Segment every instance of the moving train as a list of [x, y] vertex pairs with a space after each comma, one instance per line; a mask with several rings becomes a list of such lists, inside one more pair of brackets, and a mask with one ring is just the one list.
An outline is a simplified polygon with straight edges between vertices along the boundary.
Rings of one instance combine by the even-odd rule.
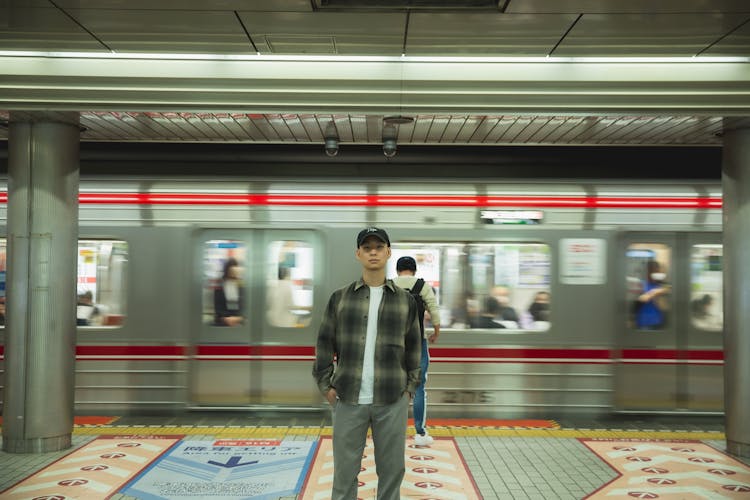
[[[427, 393], [430, 416], [499, 418], [621, 412], [671, 412], [716, 413], [723, 411], [721, 185], [711, 181], [524, 181], [349, 179], [223, 179], [109, 176], [80, 179], [78, 294], [93, 303], [79, 303], [75, 401], [76, 412], [105, 414], [192, 409], [324, 409], [311, 374], [317, 328], [330, 293], [360, 275], [354, 255], [356, 232], [369, 225], [387, 229], [393, 243], [388, 276], [394, 276], [397, 257], [410, 254], [418, 261], [418, 274], [437, 292], [443, 325], [438, 343], [432, 345]], [[240, 269], [230, 298], [239, 321], [224, 323], [215, 298], [230, 258]], [[502, 295], [515, 317], [495, 317], [498, 328], [477, 328], [476, 315], [490, 314], [485, 306]], [[657, 285], [661, 295], [651, 303], [660, 320], [641, 323], [642, 295]], [[541, 292], [548, 304], [541, 318], [531, 307]], [[0, 249], [4, 273], [5, 242]]]

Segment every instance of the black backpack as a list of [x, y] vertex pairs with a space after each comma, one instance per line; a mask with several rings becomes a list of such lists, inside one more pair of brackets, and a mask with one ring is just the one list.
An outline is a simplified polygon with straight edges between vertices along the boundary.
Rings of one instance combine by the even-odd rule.
[[406, 288], [415, 299], [417, 304], [417, 312], [420, 329], [423, 337], [424, 335], [424, 316], [426, 307], [423, 299], [421, 295], [422, 288], [425, 284], [425, 280], [419, 277], [411, 289]]

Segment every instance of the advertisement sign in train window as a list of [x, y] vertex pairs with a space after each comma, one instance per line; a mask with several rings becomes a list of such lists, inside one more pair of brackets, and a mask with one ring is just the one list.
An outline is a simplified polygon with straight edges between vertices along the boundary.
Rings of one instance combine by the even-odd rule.
[[629, 327], [641, 330], [649, 330], [656, 331], [663, 330], [669, 323], [672, 312], [671, 302], [672, 298], [672, 289], [670, 279], [672, 250], [669, 246], [658, 243], [637, 243], [629, 245], [626, 252], [626, 299], [629, 309], [628, 319]]
[[239, 327], [245, 322], [246, 314], [246, 287], [243, 278], [245, 262], [247, 257], [245, 242], [230, 240], [210, 240], [205, 243], [204, 248], [202, 316], [205, 323], [223, 327]]
[[268, 250], [268, 260], [266, 281], [267, 285], [266, 317], [269, 324], [279, 327], [288, 328], [304, 327], [310, 325], [313, 302], [313, 268], [314, 264], [312, 247], [308, 243], [300, 241], [282, 241], [271, 241]]
[[78, 244], [77, 283], [77, 325], [82, 327], [91, 326], [117, 326], [122, 325], [126, 314], [127, 277], [128, 250], [126, 242], [117, 240], [79, 240]]
[[716, 332], [721, 332], [723, 328], [723, 280], [722, 271], [723, 247], [719, 244], [701, 244], [692, 246], [691, 253], [691, 294], [690, 311], [692, 325], [699, 329]]

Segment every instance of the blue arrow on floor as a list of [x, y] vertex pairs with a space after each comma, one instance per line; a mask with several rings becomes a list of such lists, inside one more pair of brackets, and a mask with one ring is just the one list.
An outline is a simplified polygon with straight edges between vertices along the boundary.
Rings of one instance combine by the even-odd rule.
[[242, 456], [232, 456], [226, 463], [222, 463], [218, 462], [212, 460], [208, 461], [209, 464], [223, 467], [230, 468], [258, 463], [258, 460], [248, 462], [240, 463]]

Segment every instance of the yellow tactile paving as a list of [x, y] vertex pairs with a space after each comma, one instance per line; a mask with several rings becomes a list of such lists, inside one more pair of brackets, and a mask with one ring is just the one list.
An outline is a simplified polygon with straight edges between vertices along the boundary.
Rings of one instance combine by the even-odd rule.
[[[430, 428], [431, 435], [438, 437], [535, 437], [558, 438], [594, 438], [669, 439], [723, 440], [726, 436], [721, 431], [690, 431], [587, 429], [511, 429], [461, 426], [454, 428], [450, 427]], [[73, 431], [74, 435], [135, 435], [174, 434], [237, 437], [249, 436], [257, 437], [302, 436], [320, 437], [333, 435], [330, 426], [323, 427], [315, 426], [304, 427], [264, 426], [257, 427], [190, 426], [114, 426], [104, 425], [95, 427], [75, 427]]]

